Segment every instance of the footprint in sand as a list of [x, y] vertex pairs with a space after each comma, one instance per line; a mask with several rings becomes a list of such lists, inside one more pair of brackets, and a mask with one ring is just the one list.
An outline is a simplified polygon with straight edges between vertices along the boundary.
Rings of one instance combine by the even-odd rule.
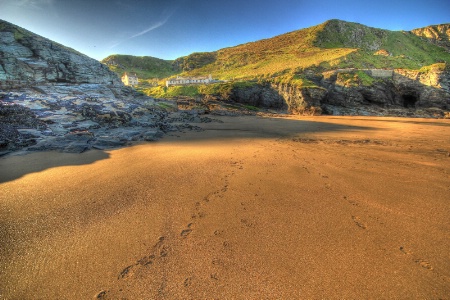
[[247, 219], [242, 219], [240, 220], [244, 227], [250, 228], [254, 228], [255, 227], [255, 223]]
[[186, 237], [192, 232], [192, 229], [193, 223], [189, 223], [187, 226], [187, 228], [181, 231], [180, 235], [185, 238]]
[[141, 258], [133, 264], [128, 266], [122, 270], [118, 276], [118, 279], [125, 279], [132, 276], [136, 272], [136, 268], [145, 266], [153, 264], [154, 260], [158, 258], [166, 257], [169, 253], [169, 249], [167, 245], [165, 245], [165, 237], [160, 237], [157, 242], [152, 248], [151, 254], [147, 256]]
[[412, 253], [412, 252], [406, 249], [402, 246], [398, 249], [403, 253], [409, 255], [413, 254]]
[[185, 279], [183, 284], [185, 287], [189, 287], [190, 286], [192, 282], [192, 278], [190, 277], [189, 277]]
[[131, 265], [129, 266], [128, 266], [120, 272], [119, 277], [118, 275], [118, 279], [123, 279], [129, 276], [132, 276], [133, 273], [130, 272], [133, 268], [135, 265]]
[[357, 226], [363, 229], [366, 229], [366, 225], [365, 224], [361, 222], [360, 218], [357, 216], [352, 216], [352, 219]]
[[415, 259], [414, 262], [418, 264], [422, 267], [429, 270], [432, 270], [433, 268], [429, 262], [421, 259]]
[[107, 291], [103, 290], [101, 291], [94, 296], [93, 299], [105, 299], [105, 297], [107, 293]]
[[429, 270], [433, 270], [433, 268], [431, 264], [427, 261], [420, 258], [414, 258], [414, 256], [413, 252], [407, 249], [404, 248], [406, 247], [401, 246], [399, 249], [400, 251], [406, 255], [408, 255], [413, 256], [412, 260], [417, 264], [424, 268]]
[[353, 200], [349, 200], [347, 196], [343, 196], [344, 199], [348, 201], [347, 202], [353, 206], [359, 206], [359, 203], [357, 201]]
[[212, 264], [216, 266], [224, 266], [224, 263], [220, 258], [216, 258], [212, 260]]

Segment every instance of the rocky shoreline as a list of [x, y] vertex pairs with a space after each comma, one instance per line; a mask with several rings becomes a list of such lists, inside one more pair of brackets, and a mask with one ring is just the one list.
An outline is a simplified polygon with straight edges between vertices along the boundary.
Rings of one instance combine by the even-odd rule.
[[171, 105], [136, 93], [132, 90], [127, 88], [97, 84], [48, 84], [27, 88], [21, 88], [9, 91], [0, 91], [0, 156], [16, 151], [41, 151], [52, 150], [79, 153], [92, 149], [108, 149], [124, 146], [137, 141], [155, 141], [171, 131], [192, 130], [202, 130], [194, 123], [210, 122], [215, 120], [204, 116], [200, 117], [197, 110], [179, 111], [175, 108], [171, 113], [166, 108]]
[[[181, 98], [168, 100], [164, 99], [156, 99], [142, 95], [127, 87], [101, 84], [79, 84], [53, 83], [0, 91], [0, 155], [29, 153], [35, 151], [58, 151], [72, 153], [80, 153], [93, 149], [104, 150], [126, 146], [141, 141], [155, 141], [172, 132], [179, 132], [187, 130], [203, 130], [195, 124], [221, 121], [208, 116], [237, 116], [248, 115], [281, 116], [289, 112], [285, 109], [275, 110], [253, 107], [245, 103], [212, 98], [208, 99]], [[393, 108], [383, 108], [371, 106], [347, 107], [328, 105], [320, 112], [332, 115], [348, 115], [435, 118], [442, 118], [442, 110], [430, 108], [419, 109]]]

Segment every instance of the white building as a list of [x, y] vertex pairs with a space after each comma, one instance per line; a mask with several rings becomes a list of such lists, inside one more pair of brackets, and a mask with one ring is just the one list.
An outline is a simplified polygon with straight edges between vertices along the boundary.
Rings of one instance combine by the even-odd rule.
[[211, 75], [210, 73], [208, 77], [183, 77], [177, 76], [177, 78], [167, 80], [166, 83], [166, 87], [172, 86], [175, 85], [180, 85], [199, 84], [207, 84], [213, 82], [213, 80]]
[[136, 74], [129, 74], [125, 72], [121, 79], [124, 84], [128, 86], [134, 86], [138, 85], [138, 78]]

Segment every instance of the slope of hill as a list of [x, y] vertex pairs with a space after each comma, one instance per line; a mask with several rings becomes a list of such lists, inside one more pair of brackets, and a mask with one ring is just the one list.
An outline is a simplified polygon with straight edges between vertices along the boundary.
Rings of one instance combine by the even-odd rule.
[[269, 76], [277, 76], [284, 72], [301, 70], [313, 66], [318, 66], [324, 61], [331, 61], [345, 56], [357, 50], [354, 48], [338, 48], [322, 49], [315, 46], [313, 42], [323, 26], [320, 25], [309, 28], [292, 32], [271, 38], [223, 49], [217, 51], [215, 61], [202, 67], [185, 72], [186, 74], [193, 75], [207, 74], [211, 73], [221, 79], [252, 79], [256, 77]]
[[56, 82], [79, 83], [101, 83], [122, 85], [118, 77], [104, 65], [95, 60], [72, 49], [59, 44], [5, 21], [0, 20], [0, 85], [11, 84], [19, 85], [22, 84], [29, 84], [35, 82]]
[[140, 79], [145, 79], [164, 78], [170, 76], [179, 72], [179, 68], [175, 67], [174, 61], [160, 59], [155, 57], [145, 56], [117, 55], [111, 55], [101, 61], [108, 66], [111, 70], [115, 72], [118, 76], [122, 76], [124, 72], [136, 73]]
[[[295, 31], [271, 38], [222, 49], [214, 52], [206, 52], [196, 53], [170, 61], [158, 61], [154, 58], [147, 68], [145, 63], [134, 61], [130, 58], [112, 60], [120, 63], [121, 68], [112, 66], [112, 70], [139, 72], [146, 78], [145, 72], [150, 72], [160, 78], [179, 73], [186, 76], [213, 74], [215, 78], [227, 80], [236, 79], [272, 78], [287, 73], [299, 73], [306, 69], [316, 68], [322, 70], [331, 70], [339, 68], [397, 68], [416, 69], [439, 62], [450, 62], [450, 53], [440, 46], [445, 46], [448, 41], [448, 32], [449, 24], [428, 27], [410, 32], [402, 31], [391, 31], [369, 27], [361, 24], [337, 20], [331, 20], [322, 24], [308, 28]], [[427, 40], [421, 37], [434, 37]], [[109, 57], [104, 62], [108, 63]]]
[[305, 69], [317, 67], [323, 70], [352, 67], [357, 68], [396, 68], [419, 69], [424, 66], [439, 62], [450, 62], [450, 54], [443, 49], [431, 43], [425, 42], [414, 33], [401, 31], [392, 31], [374, 28], [359, 24], [337, 20], [330, 20], [320, 25], [296, 31], [271, 38], [234, 47], [222, 49], [216, 52], [216, 60], [199, 68], [185, 70], [185, 74], [195, 75], [212, 73], [222, 79], [262, 77], [272, 77], [288, 72], [300, 72]]
[[412, 33], [420, 37], [426, 38], [430, 42], [437, 45], [445, 48], [450, 53], [450, 24], [442, 24], [440, 25], [433, 25], [422, 28], [412, 30]]
[[[439, 32], [439, 41], [445, 41], [447, 25], [441, 25], [432, 29], [411, 32], [401, 31], [392, 31], [369, 27], [361, 24], [336, 20], [331, 20], [319, 25], [281, 35], [271, 38], [210, 52], [195, 53], [173, 61], [172, 70], [183, 76], [200, 76], [211, 73], [214, 78], [235, 81], [206, 87], [196, 86], [142, 89], [147, 95], [164, 98], [181, 95], [194, 96], [213, 96], [257, 106], [283, 107], [292, 112], [326, 111], [332, 114], [343, 110], [332, 107], [354, 108], [368, 105], [372, 107], [425, 108], [435, 107], [444, 110], [450, 107], [450, 53], [438, 43], [424, 37], [432, 32]], [[248, 81], [242, 84], [237, 81]]]
[[0, 156], [15, 150], [26, 149], [31, 151], [48, 150], [58, 150], [68, 152], [83, 152], [89, 149], [105, 149], [122, 146], [133, 140], [155, 140], [162, 136], [164, 130], [175, 130], [177, 125], [172, 125], [164, 109], [159, 107], [153, 99], [137, 93], [130, 88], [124, 86], [116, 74], [105, 65], [74, 50], [7, 22], [0, 20]]

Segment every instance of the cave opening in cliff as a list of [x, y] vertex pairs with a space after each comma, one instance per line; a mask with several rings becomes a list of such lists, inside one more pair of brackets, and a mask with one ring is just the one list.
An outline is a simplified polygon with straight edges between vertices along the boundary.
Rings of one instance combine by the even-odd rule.
[[402, 95], [403, 103], [404, 107], [407, 108], [414, 108], [416, 107], [416, 103], [418, 100], [417, 96], [413, 94], [404, 94], [406, 95]]

